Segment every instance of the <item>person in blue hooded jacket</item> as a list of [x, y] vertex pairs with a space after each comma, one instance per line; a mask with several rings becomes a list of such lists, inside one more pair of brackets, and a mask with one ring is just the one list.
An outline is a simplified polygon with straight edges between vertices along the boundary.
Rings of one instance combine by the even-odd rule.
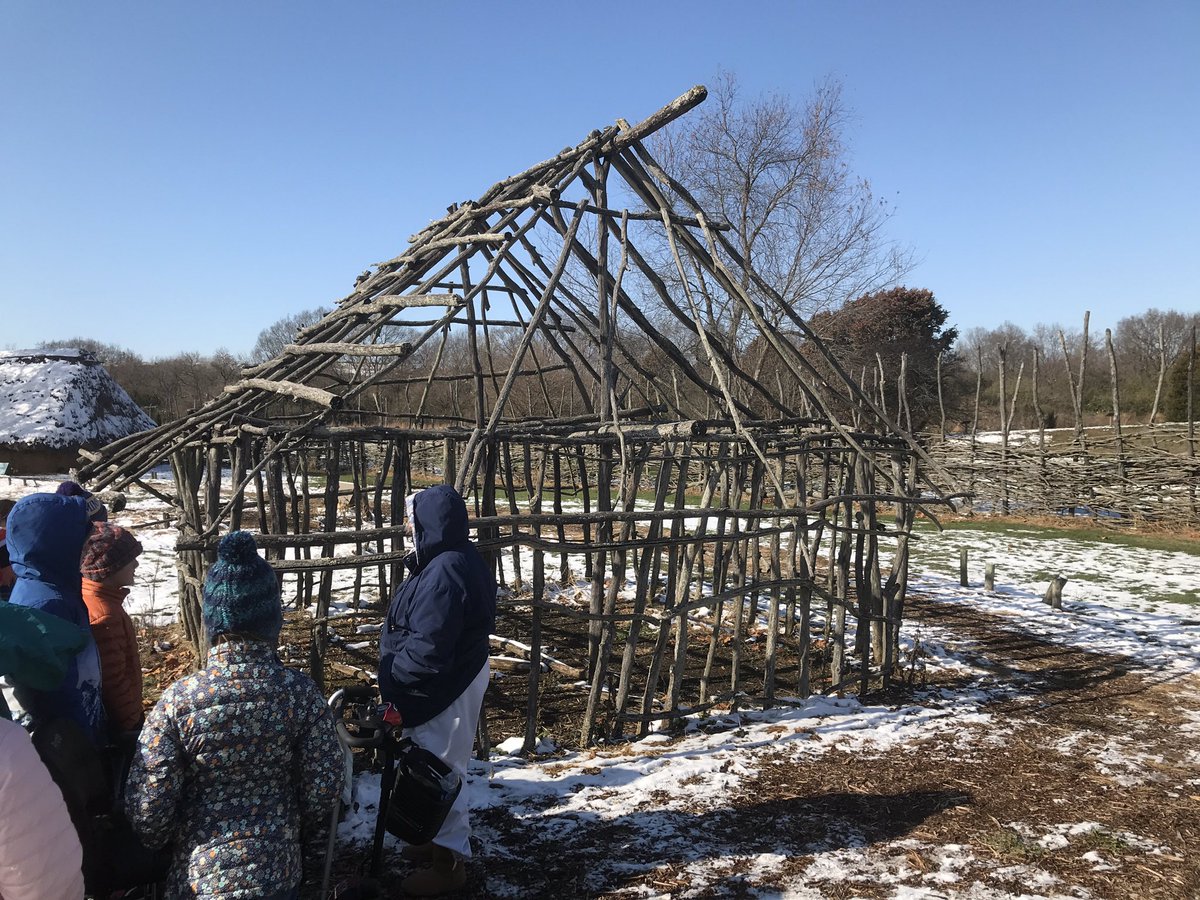
[[38, 493], [19, 499], [7, 519], [7, 546], [16, 579], [8, 602], [39, 610], [61, 618], [85, 631], [88, 639], [70, 662], [63, 680], [55, 687], [46, 691], [12, 677], [15, 699], [32, 721], [33, 730], [54, 719], [66, 719], [78, 724], [97, 747], [103, 746], [107, 737], [102, 697], [99, 654], [90, 629], [87, 610], [81, 594], [80, 558], [91, 524], [85, 499], [78, 496]]
[[[410, 572], [393, 596], [381, 634], [379, 684], [382, 698], [398, 710], [403, 720], [404, 735], [438, 756], [464, 778], [469, 761], [483, 697], [489, 678], [489, 637], [494, 627], [497, 586], [491, 570], [469, 539], [466, 507], [462, 497], [451, 486], [437, 485], [409, 497], [407, 523], [415, 548], [404, 561]], [[466, 882], [464, 859], [471, 857], [467, 791], [461, 791], [443, 826], [429, 846], [405, 848], [405, 858], [430, 864], [402, 881], [403, 892], [411, 896], [432, 896], [461, 888]]]

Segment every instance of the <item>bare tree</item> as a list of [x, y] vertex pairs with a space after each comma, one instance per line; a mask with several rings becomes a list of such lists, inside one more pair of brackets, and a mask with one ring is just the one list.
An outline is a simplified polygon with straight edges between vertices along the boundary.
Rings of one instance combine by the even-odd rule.
[[1122, 378], [1121, 399], [1131, 412], [1145, 414], [1150, 410], [1158, 410], [1155, 401], [1160, 393], [1166, 363], [1174, 359], [1185, 347], [1190, 328], [1200, 317], [1173, 310], [1162, 310], [1151, 308], [1142, 313], [1119, 319], [1114, 334], [1114, 345], [1118, 356]]
[[[832, 79], [818, 85], [803, 106], [786, 95], [770, 94], [749, 101], [741, 99], [736, 76], [720, 72], [706, 104], [697, 114], [662, 132], [654, 151], [705, 209], [721, 213], [732, 227], [733, 241], [740, 255], [802, 315], [835, 308], [847, 300], [897, 283], [913, 265], [912, 255], [885, 238], [884, 227], [892, 212], [873, 195], [868, 182], [853, 175], [848, 164], [845, 134], [848, 118], [840, 83]], [[736, 335], [743, 311], [740, 306], [718, 297], [707, 308], [710, 324], [729, 335]], [[742, 286], [755, 293], [748, 281]]]
[[1115, 331], [1115, 344], [1126, 368], [1132, 366], [1148, 377], [1156, 376], [1159, 366], [1159, 327], [1163, 329], [1165, 344], [1161, 351], [1171, 360], [1185, 347], [1191, 325], [1198, 317], [1173, 310], [1163, 310], [1151, 308], [1142, 313], [1125, 317], [1118, 321]]

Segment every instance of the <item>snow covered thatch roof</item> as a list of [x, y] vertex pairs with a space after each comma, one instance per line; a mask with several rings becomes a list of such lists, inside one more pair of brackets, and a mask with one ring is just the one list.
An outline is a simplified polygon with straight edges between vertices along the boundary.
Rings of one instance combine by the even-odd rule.
[[155, 423], [111, 376], [92, 354], [80, 349], [56, 348], [47, 350], [0, 351], [0, 446], [28, 449], [66, 450], [79, 447], [98, 448], [127, 435], [155, 427]]

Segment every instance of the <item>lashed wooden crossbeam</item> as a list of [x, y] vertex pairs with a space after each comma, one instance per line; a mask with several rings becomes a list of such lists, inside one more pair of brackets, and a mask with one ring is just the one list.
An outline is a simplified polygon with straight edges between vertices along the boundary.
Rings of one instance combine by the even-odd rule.
[[342, 397], [321, 389], [298, 383], [260, 378], [250, 378], [241, 380], [225, 387], [224, 392], [231, 394], [239, 394], [253, 390], [282, 395], [314, 403], [329, 409], [340, 409], [344, 403]]
[[290, 344], [283, 348], [282, 353], [288, 355], [321, 354], [362, 357], [391, 356], [406, 357], [411, 355], [414, 349], [412, 342], [404, 342], [397, 344], [363, 344], [339, 342], [333, 343]]

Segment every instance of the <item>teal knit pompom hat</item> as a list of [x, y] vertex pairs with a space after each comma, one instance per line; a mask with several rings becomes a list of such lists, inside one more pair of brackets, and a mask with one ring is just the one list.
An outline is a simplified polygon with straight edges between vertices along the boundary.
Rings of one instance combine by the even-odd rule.
[[209, 642], [223, 634], [232, 633], [273, 643], [277, 642], [282, 626], [282, 611], [279, 579], [269, 564], [259, 556], [253, 536], [247, 531], [236, 531], [229, 534], [220, 541], [217, 561], [210, 567], [203, 591], [202, 616]]

